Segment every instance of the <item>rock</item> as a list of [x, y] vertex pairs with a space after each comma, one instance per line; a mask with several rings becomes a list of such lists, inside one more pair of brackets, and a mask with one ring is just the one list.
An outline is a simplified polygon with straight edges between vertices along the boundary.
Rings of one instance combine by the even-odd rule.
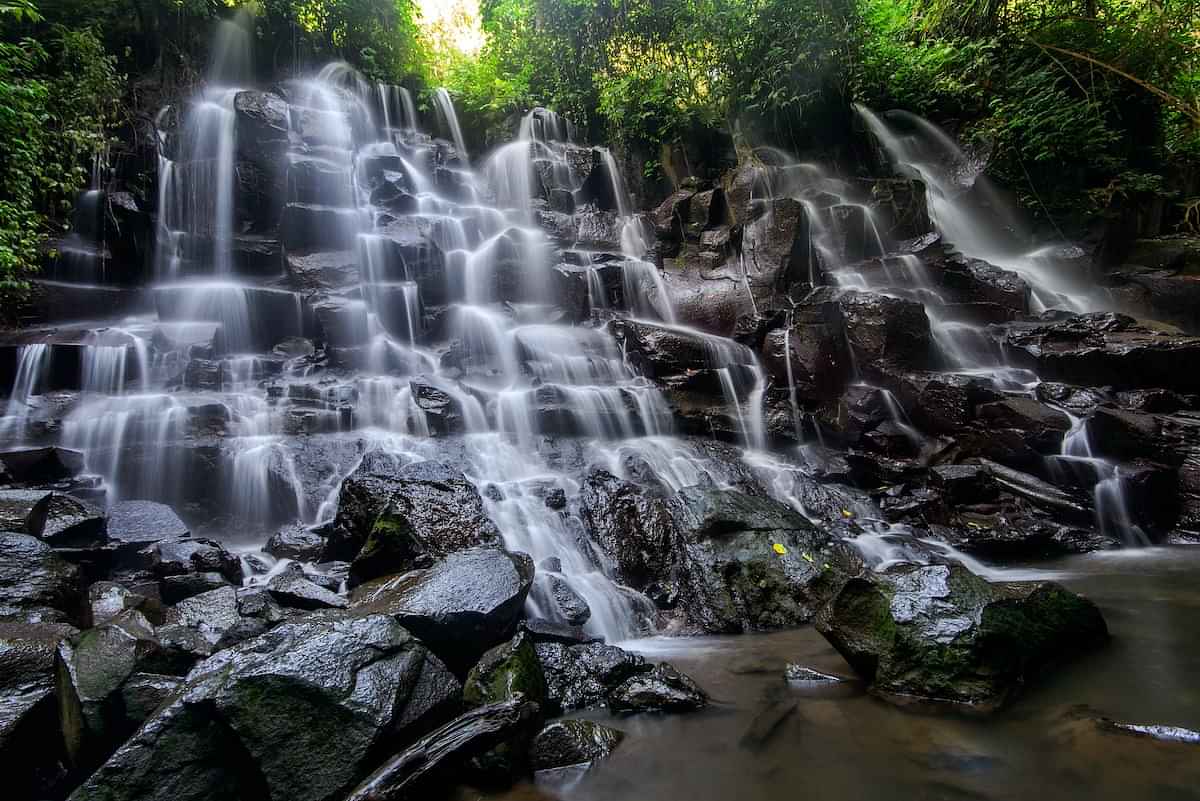
[[942, 491], [948, 502], [958, 505], [984, 503], [995, 501], [999, 494], [999, 488], [987, 467], [979, 464], [955, 464], [934, 466], [930, 471], [930, 483]]
[[285, 607], [308, 610], [328, 608], [345, 608], [349, 601], [336, 593], [322, 587], [307, 579], [300, 565], [292, 563], [268, 581], [267, 590], [278, 603]]
[[129, 500], [115, 503], [108, 513], [108, 536], [120, 551], [134, 551], [163, 540], [182, 540], [189, 536], [189, 528], [178, 516], [171, 507], [161, 503], [143, 500]]
[[673, 549], [675, 534], [670, 512], [660, 494], [656, 494], [653, 487], [620, 479], [605, 470], [597, 468], [585, 477], [580, 495], [581, 512], [592, 539], [611, 561], [621, 582], [635, 589], [643, 589], [653, 581], [666, 580], [674, 558]]
[[14, 449], [0, 452], [0, 462], [7, 473], [11, 482], [19, 484], [47, 484], [76, 477], [83, 470], [84, 464], [83, 452], [59, 447], [41, 447]]
[[410, 569], [418, 557], [439, 559], [449, 554], [473, 547], [500, 544], [499, 531], [487, 516], [479, 493], [461, 472], [443, 463], [428, 461], [408, 465], [393, 474], [382, 492], [386, 506], [374, 521], [364, 544], [352, 563], [351, 574], [357, 582]]
[[689, 204], [691, 199], [695, 194], [694, 189], [680, 189], [663, 201], [650, 215], [657, 236], [661, 239], [670, 242], [680, 242], [684, 237], [684, 227], [689, 217]]
[[231, 585], [221, 574], [213, 572], [196, 572], [164, 577], [159, 583], [162, 600], [168, 604], [174, 604], [199, 594]]
[[75, 801], [195, 801], [218, 798], [290, 799], [294, 801], [338, 801], [366, 774], [381, 748], [419, 735], [451, 715], [461, 687], [444, 666], [395, 621], [385, 615], [346, 616], [342, 613], [320, 613], [304, 620], [280, 625], [266, 634], [215, 655], [191, 675], [178, 696], [155, 715], [70, 797]]
[[125, 680], [120, 689], [120, 702], [127, 720], [139, 725], [147, 719], [160, 707], [175, 695], [183, 685], [185, 680], [179, 676], [150, 673], [135, 673]]
[[232, 583], [241, 584], [241, 562], [218, 543], [212, 540], [196, 538], [158, 542], [146, 548], [141, 552], [149, 569], [160, 578], [199, 572], [217, 572]]
[[552, 574], [543, 574], [543, 580], [548, 589], [547, 595], [552, 599], [554, 606], [560, 617], [568, 626], [582, 626], [591, 616], [591, 610], [587, 603], [570, 585], [565, 579], [560, 576]]
[[934, 228], [929, 217], [926, 199], [926, 188], [923, 182], [915, 179], [872, 179], [870, 190], [870, 207], [882, 235], [889, 241], [906, 240], [925, 235]]
[[489, 650], [471, 670], [463, 686], [463, 701], [470, 708], [513, 699], [519, 695], [540, 705], [545, 703], [547, 692], [545, 679], [532, 637], [524, 632], [519, 632], [513, 639]]
[[916, 302], [872, 293], [855, 291], [841, 291], [837, 296], [847, 341], [856, 363], [861, 368], [873, 365], [923, 366], [929, 362], [932, 346], [932, 338], [928, 318], [922, 305]]
[[791, 682], [813, 684], [833, 684], [846, 681], [841, 677], [821, 672], [803, 665], [788, 663], [785, 670], [784, 677], [786, 681]]
[[680, 490], [675, 517], [680, 533], [680, 604], [691, 622], [708, 632], [735, 632], [789, 627], [808, 622], [849, 576], [858, 572], [860, 560], [854, 549], [813, 526], [807, 519], [776, 501], [735, 491], [695, 486]]
[[101, 545], [107, 541], [106, 519], [103, 513], [68, 495], [57, 493], [46, 493], [34, 504], [26, 520], [25, 532], [39, 538], [52, 547], [63, 548], [85, 548]]
[[940, 272], [940, 283], [952, 292], [960, 301], [968, 303], [988, 303], [995, 304], [1019, 314], [1024, 314], [1029, 310], [1030, 290], [1028, 285], [1017, 273], [1002, 269], [982, 260], [954, 254], [936, 265]]
[[537, 642], [535, 648], [543, 670], [547, 688], [547, 705], [549, 711], [568, 711], [604, 704], [610, 692], [631, 676], [651, 669], [642, 657], [614, 646], [598, 643], [570, 645], [560, 642]]
[[289, 107], [284, 99], [272, 93], [252, 90], [238, 92], [234, 99], [234, 109], [237, 116], [238, 146], [246, 159], [265, 165], [269, 164], [287, 149], [289, 142]]
[[533, 740], [530, 752], [531, 767], [536, 771], [591, 764], [610, 755], [626, 736], [621, 731], [590, 720], [557, 720], [546, 724]]
[[320, 528], [297, 524], [293, 524], [279, 531], [269, 538], [263, 550], [277, 558], [287, 558], [305, 562], [319, 562], [326, 547], [326, 540]]
[[990, 430], [1005, 428], [1019, 431], [1028, 446], [1041, 453], [1056, 453], [1061, 449], [1063, 437], [1071, 428], [1070, 419], [1063, 413], [1047, 406], [1032, 398], [1024, 397], [1008, 397], [1001, 400], [980, 405], [976, 410], [976, 417]]
[[536, 703], [516, 699], [477, 708], [468, 712], [435, 731], [387, 761], [367, 778], [347, 797], [345, 801], [382, 801], [386, 799], [414, 799], [425, 798], [438, 787], [438, 783], [453, 780], [453, 771], [463, 766], [467, 761], [501, 745], [527, 742], [539, 724], [539, 711]]
[[86, 772], [100, 764], [142, 721], [126, 718], [120, 691], [125, 681], [136, 672], [167, 672], [182, 666], [173, 664], [157, 639], [152, 625], [140, 612], [129, 610], [98, 626], [70, 637], [59, 644], [56, 665], [59, 713], [68, 761], [77, 771]]
[[484, 652], [513, 636], [534, 577], [533, 561], [525, 554], [511, 553], [495, 548], [475, 548], [451, 554], [431, 568], [388, 579], [380, 579], [362, 586], [354, 591], [352, 610], [359, 614], [390, 614], [422, 640], [457, 673], [465, 674]]
[[[192, 630], [209, 644], [208, 652], [221, 638], [225, 631], [239, 622], [242, 616], [239, 610], [237, 590], [231, 586], [226, 586], [190, 597], [167, 609], [164, 615], [164, 627], [180, 627]], [[164, 635], [160, 629], [160, 636]]]
[[582, 627], [549, 621], [543, 618], [528, 618], [522, 622], [522, 626], [537, 643], [548, 642], [570, 645], [602, 642], [601, 638], [586, 633]]
[[49, 790], [61, 773], [62, 747], [55, 698], [54, 662], [59, 642], [77, 631], [69, 625], [54, 623], [0, 623], [0, 769], [4, 770], [6, 794], [14, 798], [33, 798], [57, 795]]
[[1181, 393], [1200, 392], [1200, 338], [1154, 331], [1138, 324], [1131, 317], [1110, 313], [1075, 315], [1065, 320], [1011, 324], [1001, 335], [1001, 340], [1012, 358], [1024, 363], [1045, 379], [1091, 386], [1110, 385], [1119, 390], [1141, 388], [1165, 388]]
[[691, 679], [664, 662], [650, 671], [632, 676], [612, 691], [608, 697], [610, 709], [615, 713], [626, 714], [641, 712], [685, 712], [702, 708], [707, 705], [708, 695]]
[[888, 698], [907, 697], [993, 708], [1003, 704], [1047, 667], [1107, 641], [1107, 624], [1093, 603], [1051, 582], [991, 584], [958, 564], [920, 566], [902, 563], [882, 573], [864, 574], [849, 581], [816, 619], [816, 627], [869, 684], [871, 690]]
[[68, 621], [76, 615], [80, 605], [82, 591], [79, 570], [55, 554], [47, 544], [33, 537], [21, 534], [0, 532], [0, 621], [36, 623]]
[[161, 623], [163, 611], [157, 600], [149, 598], [112, 581], [102, 581], [91, 584], [87, 591], [87, 606], [83, 622], [87, 628], [99, 625], [130, 609], [136, 609], [153, 622]]

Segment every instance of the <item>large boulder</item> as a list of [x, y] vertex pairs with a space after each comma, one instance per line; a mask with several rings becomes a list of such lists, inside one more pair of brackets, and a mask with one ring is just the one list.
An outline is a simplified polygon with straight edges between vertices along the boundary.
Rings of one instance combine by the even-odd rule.
[[387, 749], [412, 739], [453, 714], [460, 691], [459, 684], [440, 661], [393, 619], [385, 615], [350, 616], [325, 613], [283, 626], [215, 656], [192, 674], [178, 696], [156, 714], [70, 797], [74, 800], [207, 801], [217, 798], [328, 801], [342, 798]]
[[0, 620], [16, 622], [59, 622], [73, 619], [80, 607], [82, 590], [79, 570], [55, 554], [48, 545], [37, 538], [21, 534], [0, 532]]
[[580, 495], [581, 512], [592, 539], [612, 562], [620, 582], [636, 589], [643, 589], [652, 582], [667, 579], [674, 555], [674, 527], [669, 508], [661, 492], [644, 483], [623, 480], [598, 467], [585, 477]]
[[15, 798], [49, 797], [54, 794], [48, 791], [61, 772], [62, 750], [55, 699], [54, 660], [58, 642], [76, 632], [70, 625], [52, 623], [40, 624], [0, 623], [0, 770], [5, 771], [6, 793]]
[[643, 657], [614, 646], [601, 643], [568, 644], [563, 642], [538, 642], [535, 647], [546, 683], [548, 711], [567, 711], [600, 705], [606, 702], [609, 693], [633, 675], [651, 670], [653, 666], [646, 663]]
[[809, 621], [847, 578], [857, 572], [861, 563], [854, 549], [821, 530], [793, 510], [769, 498], [748, 495], [739, 491], [696, 486], [678, 492], [675, 516], [680, 535], [679, 560], [680, 604], [690, 623], [707, 632], [734, 632], [792, 627]]
[[26, 520], [25, 532], [57, 548], [87, 548], [100, 545], [107, 541], [106, 518], [102, 512], [71, 496], [55, 492], [43, 495], [32, 507]]
[[1108, 640], [1107, 626], [1098, 608], [1091, 602], [1051, 582], [992, 584], [958, 564], [922, 566], [902, 563], [882, 573], [863, 574], [847, 582], [817, 618], [816, 627], [869, 684], [873, 691], [890, 698], [910, 697], [990, 708], [1003, 704], [1051, 664], [1073, 657]]
[[147, 500], [127, 500], [113, 504], [108, 515], [108, 533], [110, 540], [120, 551], [135, 551], [163, 540], [176, 540], [188, 538], [189, 528], [169, 505]]
[[436, 559], [471, 547], [500, 544], [499, 530], [486, 514], [480, 494], [460, 471], [440, 462], [425, 461], [408, 465], [396, 472], [387, 484], [387, 505], [374, 521], [365, 542], [352, 562], [352, 577], [358, 582], [411, 569], [419, 558]]
[[84, 459], [82, 452], [70, 449], [57, 447], [39, 447], [37, 448], [18, 448], [0, 452], [0, 461], [10, 481], [17, 484], [46, 484], [73, 478], [83, 471]]
[[527, 555], [494, 548], [474, 548], [452, 554], [428, 569], [367, 583], [354, 591], [352, 611], [358, 614], [389, 614], [415, 634], [460, 675], [465, 674], [484, 652], [513, 636], [534, 578], [534, 564]]

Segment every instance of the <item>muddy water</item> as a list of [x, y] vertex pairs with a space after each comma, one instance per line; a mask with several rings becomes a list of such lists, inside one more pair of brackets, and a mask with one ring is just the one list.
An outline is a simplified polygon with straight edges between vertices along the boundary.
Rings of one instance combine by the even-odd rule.
[[[1171, 744], [1103, 730], [1093, 722], [1096, 715], [1138, 724], [1164, 724], [1200, 730], [1200, 547], [1177, 547], [1074, 558], [1043, 566], [1062, 582], [1100, 603], [1114, 637], [1109, 646], [1049, 675], [1004, 712], [985, 718], [893, 707], [866, 694], [854, 683], [826, 692], [788, 685], [782, 678], [785, 662], [797, 662], [828, 672], [850, 675], [849, 668], [813, 629], [740, 637], [640, 641], [630, 645], [650, 657], [669, 659], [698, 680], [715, 699], [710, 709], [690, 716], [639, 717], [616, 720], [601, 713], [592, 716], [623, 729], [629, 737], [612, 758], [586, 773], [543, 778], [536, 788], [520, 788], [513, 798], [548, 796], [576, 801], [787, 801], [803, 799], [1200, 799], [1200, 745]], [[795, 705], [764, 742], [744, 738], [759, 715], [759, 725]]]

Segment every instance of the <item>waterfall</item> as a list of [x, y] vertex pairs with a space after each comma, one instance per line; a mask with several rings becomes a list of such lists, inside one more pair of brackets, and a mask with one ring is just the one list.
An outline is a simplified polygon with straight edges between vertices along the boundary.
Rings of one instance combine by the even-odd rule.
[[435, 105], [441, 118], [446, 125], [451, 135], [459, 159], [466, 165], [469, 161], [468, 154], [465, 142], [453, 103], [448, 92], [445, 88], [440, 87], [435, 90], [434, 97]]

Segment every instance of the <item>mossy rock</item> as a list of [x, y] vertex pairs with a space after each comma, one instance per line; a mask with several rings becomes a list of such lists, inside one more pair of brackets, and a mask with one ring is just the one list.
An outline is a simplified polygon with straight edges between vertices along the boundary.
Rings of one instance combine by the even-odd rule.
[[881, 574], [864, 574], [849, 581], [817, 618], [816, 627], [870, 684], [872, 691], [890, 698], [913, 698], [960, 703], [988, 709], [1002, 706], [1045, 669], [1105, 642], [1109, 633], [1100, 611], [1092, 602], [1052, 582], [990, 583], [958, 564], [948, 565], [898, 565]]
[[488, 651], [470, 672], [464, 685], [463, 697], [465, 705], [469, 708], [510, 700], [520, 693], [526, 699], [544, 706], [547, 696], [547, 686], [541, 663], [538, 657], [531, 638], [525, 632], [521, 632], [511, 640]]

